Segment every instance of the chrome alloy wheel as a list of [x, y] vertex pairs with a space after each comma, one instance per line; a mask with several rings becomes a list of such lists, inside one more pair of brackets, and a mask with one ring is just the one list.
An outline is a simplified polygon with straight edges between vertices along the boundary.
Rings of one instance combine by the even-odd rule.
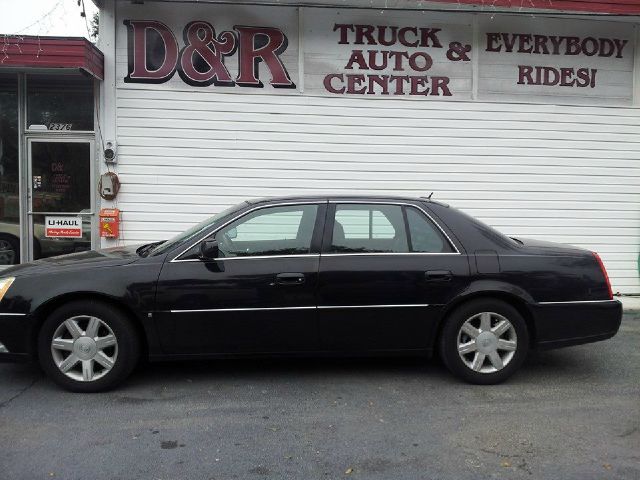
[[88, 382], [97, 380], [105, 376], [114, 366], [117, 358], [118, 350], [117, 339], [109, 326], [97, 317], [81, 315], [69, 318], [59, 325], [55, 331], [51, 343], [51, 351], [54, 362], [60, 370], [68, 377], [74, 380]]
[[460, 357], [469, 369], [482, 373], [492, 373], [503, 369], [514, 357], [517, 347], [517, 335], [514, 327], [508, 319], [501, 315], [493, 312], [482, 312], [472, 316], [463, 323], [458, 333], [457, 340], [457, 347]]

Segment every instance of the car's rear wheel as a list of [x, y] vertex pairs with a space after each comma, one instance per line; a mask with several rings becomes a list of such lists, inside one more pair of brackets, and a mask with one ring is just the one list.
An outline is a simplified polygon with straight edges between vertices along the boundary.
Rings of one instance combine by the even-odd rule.
[[135, 366], [139, 356], [139, 340], [135, 329], [128, 318], [117, 308], [104, 302], [88, 300], [71, 302], [56, 309], [45, 321], [40, 331], [38, 341], [38, 351], [40, 363], [47, 374], [59, 385], [69, 390], [77, 392], [94, 392], [103, 391], [115, 386], [127, 378]]
[[526, 323], [520, 314], [514, 307], [503, 301], [491, 299], [478, 299], [462, 305], [452, 312], [446, 320], [440, 338], [440, 353], [445, 364], [450, 371], [467, 382], [478, 384], [493, 384], [502, 382], [512, 375], [522, 364], [529, 350], [529, 338]]

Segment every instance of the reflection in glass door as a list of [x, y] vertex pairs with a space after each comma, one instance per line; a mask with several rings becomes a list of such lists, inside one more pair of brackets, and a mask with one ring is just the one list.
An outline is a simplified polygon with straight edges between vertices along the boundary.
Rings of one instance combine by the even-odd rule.
[[17, 75], [0, 73], [0, 267], [7, 265], [12, 265], [20, 262], [20, 224], [19, 157], [18, 108], [18, 84]]
[[31, 238], [29, 259], [38, 259], [91, 249], [93, 210], [94, 199], [92, 186], [93, 142], [85, 140], [70, 140], [66, 138], [57, 140], [30, 139], [28, 144], [29, 158], [29, 210]]

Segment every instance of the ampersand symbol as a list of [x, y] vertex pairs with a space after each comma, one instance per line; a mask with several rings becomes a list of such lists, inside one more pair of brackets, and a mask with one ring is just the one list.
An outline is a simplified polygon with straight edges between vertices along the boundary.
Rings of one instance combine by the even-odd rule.
[[469, 61], [470, 59], [467, 54], [467, 53], [471, 51], [471, 44], [464, 45], [460, 42], [450, 42], [448, 52], [447, 50], [446, 57], [451, 61]]
[[[202, 21], [194, 21], [187, 25], [184, 32], [185, 46], [181, 51], [178, 66], [178, 73], [186, 83], [196, 86], [206, 86], [211, 84], [220, 85], [234, 85], [234, 81], [224, 63], [224, 57], [234, 54], [236, 47], [236, 38], [232, 32], [224, 31], [216, 38], [215, 30], [209, 23]], [[198, 56], [203, 60], [202, 65], [207, 70], [199, 70], [196, 66]]]

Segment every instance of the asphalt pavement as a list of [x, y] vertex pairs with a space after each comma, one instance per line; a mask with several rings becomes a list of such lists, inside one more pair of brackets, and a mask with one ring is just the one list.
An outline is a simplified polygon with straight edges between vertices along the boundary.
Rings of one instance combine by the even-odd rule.
[[436, 359], [315, 359], [216, 361], [143, 365], [120, 389], [104, 394], [73, 394], [60, 390], [33, 365], [0, 364], [0, 479], [267, 479], [496, 479], [640, 479], [640, 315], [625, 315], [619, 335], [606, 342], [532, 354], [521, 371], [504, 385], [483, 387], [464, 384], [454, 379]]

